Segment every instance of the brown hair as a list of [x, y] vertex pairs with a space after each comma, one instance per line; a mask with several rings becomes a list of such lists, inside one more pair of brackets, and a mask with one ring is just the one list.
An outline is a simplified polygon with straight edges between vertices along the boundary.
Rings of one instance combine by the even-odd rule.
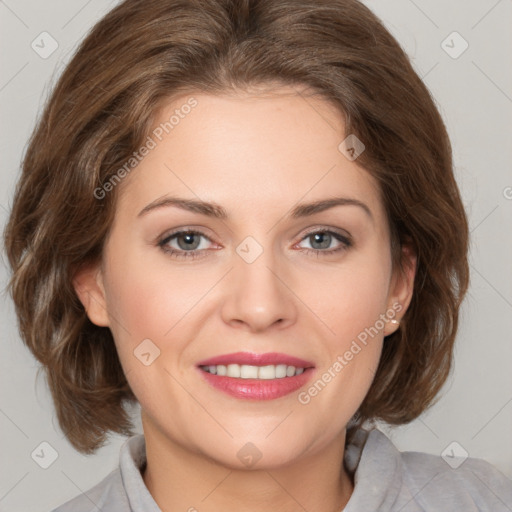
[[22, 339], [45, 369], [61, 429], [77, 451], [91, 453], [104, 444], [109, 431], [132, 436], [133, 427], [125, 406], [137, 402], [121, 368], [110, 329], [91, 324], [72, 286], [72, 279], [80, 265], [99, 261], [115, 209], [116, 188], [99, 200], [93, 192], [107, 182], [145, 140], [159, 106], [175, 94], [184, 91], [223, 93], [266, 84], [306, 86], [340, 109], [345, 118], [346, 134], [355, 134], [367, 147], [357, 160], [379, 183], [391, 231], [393, 264], [400, 266], [400, 245], [411, 240], [418, 258], [413, 298], [398, 330], [387, 337], [375, 379], [355, 418], [358, 422], [380, 419], [394, 425], [410, 422], [431, 404], [450, 372], [459, 308], [468, 286], [468, 225], [453, 173], [451, 148], [446, 129], [430, 93], [415, 72], [400, 45], [367, 7], [355, 0], [127, 0], [117, 6], [93, 27], [58, 81], [29, 141], [4, 238], [13, 275], [9, 287], [14, 301]]

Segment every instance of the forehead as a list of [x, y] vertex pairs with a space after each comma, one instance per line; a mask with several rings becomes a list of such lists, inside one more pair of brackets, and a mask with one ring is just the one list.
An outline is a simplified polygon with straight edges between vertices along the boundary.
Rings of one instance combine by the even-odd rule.
[[291, 207], [297, 203], [337, 196], [356, 198], [370, 204], [377, 218], [383, 214], [378, 186], [369, 173], [347, 158], [340, 148], [340, 144], [346, 137], [343, 116], [335, 106], [320, 97], [309, 95], [290, 87], [284, 87], [273, 91], [216, 95], [201, 93], [185, 94], [163, 104], [157, 113], [147, 141], [151, 148], [133, 171], [122, 184], [124, 190], [119, 201], [140, 210], [149, 203], [166, 194], [209, 201], [224, 205], [226, 209], [246, 208], [258, 213]]

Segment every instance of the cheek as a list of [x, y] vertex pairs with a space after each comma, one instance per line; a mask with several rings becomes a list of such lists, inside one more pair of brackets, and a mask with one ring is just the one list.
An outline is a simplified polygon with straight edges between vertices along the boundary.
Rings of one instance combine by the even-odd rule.
[[[192, 273], [176, 272], [170, 273], [169, 268], [160, 268], [147, 264], [143, 258], [125, 258], [122, 266], [111, 265], [108, 272], [107, 299], [111, 321], [111, 328], [120, 360], [125, 374], [139, 402], [147, 406], [156, 403], [165, 403], [170, 398], [164, 393], [171, 393], [173, 377], [181, 378], [175, 373], [191, 335], [185, 328], [187, 323], [182, 320], [189, 318], [195, 305], [206, 290]], [[168, 364], [172, 359], [177, 366], [173, 368]], [[172, 356], [168, 353], [172, 350]]]
[[355, 338], [366, 329], [373, 327], [377, 324], [377, 329], [382, 330], [382, 321], [377, 323], [379, 316], [387, 309], [387, 303], [390, 267], [387, 260], [375, 257], [371, 254], [367, 257], [354, 257], [359, 259], [352, 264], [341, 265], [327, 275], [323, 276], [321, 281], [325, 283], [324, 291], [317, 287], [310, 293], [310, 298], [319, 312], [318, 316], [324, 320], [340, 344], [341, 349], [346, 342]]
[[118, 318], [134, 338], [148, 338], [163, 339], [192, 310], [199, 299], [211, 286], [203, 279], [198, 278], [197, 273], [182, 271], [176, 265], [173, 270], [168, 264], [158, 265], [148, 264], [144, 258], [133, 257], [126, 261], [124, 267], [112, 268], [109, 274], [109, 304], [113, 305], [111, 310]]
[[332, 332], [324, 337], [324, 345], [326, 352], [316, 379], [311, 386], [302, 392], [299, 398], [301, 404], [325, 410], [331, 418], [325, 435], [333, 435], [347, 423], [364, 399], [374, 378], [380, 359], [383, 343], [383, 323], [379, 316], [386, 311], [388, 276], [386, 265], [376, 259], [369, 259], [363, 264], [350, 266], [332, 273], [330, 281], [332, 291], [324, 296], [323, 303], [317, 297], [318, 315], [329, 327]]

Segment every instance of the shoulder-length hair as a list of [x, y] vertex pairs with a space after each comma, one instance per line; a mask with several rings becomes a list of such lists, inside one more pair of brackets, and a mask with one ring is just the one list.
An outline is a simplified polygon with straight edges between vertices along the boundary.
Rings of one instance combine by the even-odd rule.
[[352, 133], [366, 145], [357, 163], [377, 180], [389, 220], [393, 268], [401, 268], [401, 244], [412, 242], [418, 258], [413, 298], [398, 330], [387, 337], [374, 381], [355, 417], [359, 426], [366, 420], [400, 424], [410, 422], [430, 406], [450, 373], [460, 305], [468, 288], [468, 223], [453, 173], [451, 144], [436, 104], [399, 44], [369, 9], [356, 0], [125, 0], [94, 25], [57, 82], [29, 141], [4, 238], [12, 274], [9, 289], [14, 301], [22, 339], [45, 370], [60, 427], [76, 450], [90, 454], [105, 443], [109, 431], [132, 436], [133, 428], [126, 406], [137, 401], [123, 373], [110, 330], [91, 323], [73, 288], [72, 278], [83, 264], [98, 262], [115, 212], [116, 186], [107, 194], [98, 194], [146, 139], [158, 109], [173, 96], [188, 91], [224, 93], [267, 84], [305, 86], [340, 110], [347, 127], [339, 142]]

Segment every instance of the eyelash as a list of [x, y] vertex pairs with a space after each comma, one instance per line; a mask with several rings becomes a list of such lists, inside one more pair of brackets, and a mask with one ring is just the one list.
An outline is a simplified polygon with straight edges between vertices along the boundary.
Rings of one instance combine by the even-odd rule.
[[[182, 251], [182, 250], [170, 249], [166, 246], [171, 240], [181, 235], [189, 234], [201, 236], [211, 241], [210, 238], [200, 231], [192, 230], [180, 230], [167, 235], [158, 242], [158, 246], [166, 253], [177, 259], [195, 259], [203, 256], [199, 256], [200, 252], [205, 250]], [[317, 229], [306, 234], [300, 241], [304, 240], [316, 234], [328, 234], [333, 235], [335, 239], [341, 242], [341, 246], [335, 249], [326, 250], [314, 249], [300, 249], [308, 254], [312, 253], [318, 256], [322, 255], [326, 256], [346, 250], [352, 246], [352, 242], [350, 238], [330, 229]]]

